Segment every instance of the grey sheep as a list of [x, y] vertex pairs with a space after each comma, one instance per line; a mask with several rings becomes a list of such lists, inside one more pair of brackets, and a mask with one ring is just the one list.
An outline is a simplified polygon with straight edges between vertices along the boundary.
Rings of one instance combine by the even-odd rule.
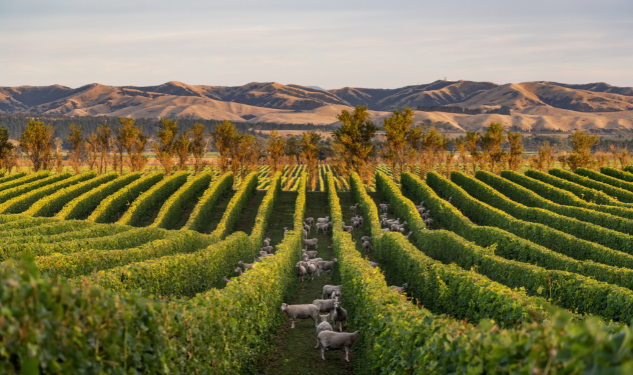
[[359, 207], [360, 203], [356, 203], [355, 205], [350, 207], [350, 212], [354, 215], [356, 215], [357, 212]]
[[336, 285], [324, 285], [322, 291], [322, 299], [326, 298], [324, 297], [330, 298], [334, 290], [342, 291], [342, 285], [334, 286]]
[[367, 252], [368, 250], [372, 250], [372, 248], [373, 248], [371, 243], [367, 241], [366, 241], [362, 243], [362, 248]]
[[390, 204], [380, 204], [379, 207], [380, 211], [384, 213], [387, 213], [390, 206]]
[[406, 291], [408, 288], [408, 283], [404, 283], [402, 287], [395, 286], [391, 286], [391, 288], [395, 290], [399, 293], [401, 293], [406, 292]]
[[223, 276], [223, 280], [227, 285], [230, 281], [231, 283], [231, 280], [225, 276]]
[[318, 340], [321, 346], [321, 356], [324, 361], [325, 359], [324, 354], [326, 350], [338, 350], [345, 349], [345, 358], [348, 363], [349, 361], [348, 354], [350, 349], [358, 338], [360, 333], [357, 331], [353, 333], [340, 332], [328, 331], [322, 331], [317, 337]]
[[312, 251], [302, 250], [302, 252], [306, 253], [309, 257], [309, 259], [313, 259], [317, 257], [318, 253], [318, 251]]
[[268, 254], [272, 254], [273, 250], [273, 246], [265, 246], [260, 248], [260, 251], [264, 251], [268, 253]]
[[239, 267], [238, 267], [233, 271], [235, 272], [239, 275], [237, 276], [242, 276], [243, 272], [241, 268]]
[[304, 230], [308, 232], [309, 233], [310, 233], [311, 227], [308, 225], [304, 223]]
[[287, 317], [291, 319], [291, 328], [295, 328], [295, 319], [306, 319], [311, 318], [314, 322], [316, 327], [318, 326], [317, 321], [317, 317], [319, 312], [319, 308], [312, 304], [293, 305], [289, 305], [283, 302], [280, 309], [285, 313]]
[[412, 231], [410, 231], [406, 236], [405, 234], [405, 238], [408, 239], [409, 239], [412, 233]]
[[361, 236], [361, 241], [364, 242], [368, 242], [372, 243], [372, 240], [370, 236], [363, 236], [362, 238]]
[[253, 263], [245, 263], [242, 261], [240, 261], [239, 260], [238, 265], [240, 265], [244, 267], [244, 270], [249, 269], [253, 269]]
[[337, 299], [334, 304], [334, 309], [332, 313], [332, 317], [334, 324], [335, 328], [338, 321], [339, 327], [339, 331], [342, 332], [342, 323], [347, 321], [347, 311], [343, 308], [342, 308], [340, 303]]
[[305, 219], [305, 223], [309, 225], [310, 226], [312, 226], [313, 222], [314, 224], [314, 219], [311, 217], [309, 217]]
[[380, 266], [378, 265], [380, 264], [372, 261], [370, 261], [370, 266], [375, 268], [376, 267]]
[[270, 244], [270, 238], [267, 238], [263, 240], [263, 243], [264, 247], [269, 246]]
[[325, 313], [330, 313], [334, 308], [334, 304], [335, 300], [331, 299], [317, 299], [312, 302], [312, 304], [318, 307], [320, 312]]
[[[317, 337], [319, 333], [323, 331], [333, 331], [333, 329], [329, 322], [327, 320], [329, 316], [329, 314], [325, 314], [327, 315], [319, 315], [321, 319], [321, 324], [320, 322], [316, 329], [317, 333]], [[314, 347], [316, 348], [320, 347], [319, 346], [319, 342], [318, 337], [317, 339], [317, 345]]]
[[306, 247], [309, 246], [314, 246], [316, 250], [317, 248], [318, 250], [318, 238], [313, 238], [311, 239], [306, 239], [304, 240], [304, 244]]
[[317, 234], [320, 228], [321, 229], [323, 233], [323, 234], [327, 234], [329, 228], [331, 224], [329, 223], [317, 223], [316, 226], [317, 230]]
[[297, 274], [298, 276], [301, 280], [302, 283], [303, 281], [304, 276], [307, 272], [306, 268], [301, 264], [299, 264], [296, 266], [297, 270]]
[[303, 231], [304, 239], [307, 239], [308, 235], [308, 234], [307, 230], [304, 229]]
[[388, 228], [384, 228], [382, 229], [383, 233], [391, 232], [390, 231], [390, 229]]
[[353, 233], [354, 229], [354, 227], [352, 226], [346, 226], [344, 221], [343, 223], [342, 221], [342, 226], [344, 231], [351, 233]]
[[321, 268], [322, 270], [327, 271], [331, 271], [336, 263], [337, 263], [337, 259], [335, 258], [330, 261], [322, 261], [318, 262], [318, 264]]

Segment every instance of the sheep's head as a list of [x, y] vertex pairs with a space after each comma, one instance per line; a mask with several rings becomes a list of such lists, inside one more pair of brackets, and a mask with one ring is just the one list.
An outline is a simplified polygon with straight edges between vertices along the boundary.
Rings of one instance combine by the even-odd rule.
[[404, 283], [402, 288], [405, 290], [408, 289], [408, 283]]
[[329, 316], [329, 313], [325, 315], [318, 315], [321, 317], [321, 321], [324, 322], [326, 322]]
[[281, 308], [282, 311], [286, 311], [288, 306], [286, 303], [282, 303]]
[[243, 270], [239, 267], [237, 267], [234, 271], [234, 272], [239, 273]]

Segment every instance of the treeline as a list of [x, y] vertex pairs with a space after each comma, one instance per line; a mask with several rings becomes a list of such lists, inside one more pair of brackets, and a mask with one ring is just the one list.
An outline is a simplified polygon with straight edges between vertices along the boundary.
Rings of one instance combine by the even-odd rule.
[[492, 109], [485, 111], [479, 108], [473, 109], [464, 108], [457, 106], [418, 106], [417, 109], [418, 111], [431, 112], [439, 112], [454, 113], [472, 115], [476, 115], [485, 113], [488, 114], [494, 114], [511, 115], [510, 108], [507, 106], [503, 106], [499, 108]]

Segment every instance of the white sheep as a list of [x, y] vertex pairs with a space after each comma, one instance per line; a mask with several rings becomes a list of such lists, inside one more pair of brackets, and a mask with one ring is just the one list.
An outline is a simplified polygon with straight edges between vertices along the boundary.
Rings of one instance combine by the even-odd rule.
[[331, 271], [336, 263], [337, 263], [337, 259], [335, 258], [330, 261], [322, 261], [318, 262], [318, 264], [321, 268], [322, 270], [327, 271]]
[[223, 276], [223, 280], [227, 285], [230, 281], [231, 283], [231, 280], [225, 276]]
[[370, 266], [375, 268], [376, 267], [380, 266], [378, 265], [380, 264], [372, 261], [370, 261]]
[[318, 238], [314, 238], [310, 239], [304, 239], [304, 244], [306, 247], [309, 246], [314, 246], [316, 250], [317, 248], [318, 250]]
[[311, 217], [309, 217], [304, 220], [307, 225], [308, 223], [309, 227], [310, 225], [311, 227], [314, 222], [314, 219]]
[[357, 218], [353, 218], [355, 217], [351, 218], [352, 222], [352, 226], [356, 229], [360, 228], [362, 223], [360, 222], [362, 221]]
[[241, 268], [239, 267], [238, 267], [233, 271], [235, 272], [239, 275], [237, 276], [242, 276], [243, 272]]
[[260, 248], [260, 251], [265, 251], [270, 254], [272, 254], [274, 247], [272, 246], [265, 246]]
[[370, 236], [364, 236], [360, 238], [362, 242], [367, 242], [372, 243], [372, 240]]
[[356, 215], [357, 212], [359, 207], [360, 203], [356, 203], [355, 205], [350, 207], [350, 212], [354, 215]]
[[[327, 320], [329, 316], [329, 314], [325, 314], [327, 315], [319, 315], [321, 319], [321, 321], [317, 327], [316, 330], [317, 332], [317, 338], [320, 332], [325, 331], [333, 331], [333, 329], [329, 322]], [[316, 348], [320, 347], [319, 346], [319, 342], [318, 338], [317, 339], [317, 345], [314, 347]]]
[[334, 309], [332, 313], [332, 317], [334, 324], [335, 328], [338, 321], [339, 327], [339, 331], [342, 332], [342, 328], [343, 322], [346, 322], [347, 318], [347, 311], [343, 308], [341, 306], [340, 301], [336, 300], [334, 304]]
[[320, 312], [325, 313], [330, 313], [334, 308], [334, 304], [335, 300], [331, 299], [317, 299], [312, 302], [312, 304], [318, 307]]
[[307, 251], [306, 249], [302, 249], [302, 253], [306, 253], [309, 257], [309, 259], [313, 259], [317, 257], [318, 253], [318, 251]]
[[389, 208], [390, 208], [390, 204], [380, 204], [379, 207], [380, 211], [384, 213], [387, 213]]
[[413, 233], [411, 230], [406, 236], [405, 234], [405, 238], [408, 239], [409, 239], [412, 233]]
[[303, 231], [304, 239], [307, 239], [308, 235], [308, 231], [304, 229]]
[[317, 219], [317, 223], [325, 223], [329, 222], [329, 216], [324, 217], [326, 218], [319, 218]]
[[391, 288], [395, 290], [399, 293], [401, 293], [406, 292], [406, 291], [408, 288], [408, 283], [404, 283], [402, 287], [395, 286], [391, 286]]
[[384, 228], [382, 229], [383, 233], [391, 232], [390, 231], [390, 229], [388, 228]]
[[318, 234], [319, 230], [322, 230], [323, 234], [327, 234], [329, 228], [331, 224], [329, 223], [318, 223], [316, 224], [317, 232]]
[[267, 238], [263, 240], [263, 243], [264, 247], [269, 246], [270, 244], [270, 238]]
[[310, 232], [311, 228], [312, 227], [304, 223], [304, 230], [308, 232], [309, 234]]
[[301, 257], [302, 261], [306, 261], [309, 260], [309, 255], [304, 252]]
[[310, 280], [314, 280], [314, 275], [319, 273], [319, 268], [316, 264], [312, 263], [307, 263], [306, 270], [307, 274], [310, 276]]
[[334, 290], [342, 291], [342, 285], [334, 286], [336, 285], [324, 285], [322, 291], [322, 299], [326, 298], [324, 297], [330, 298]]
[[314, 322], [316, 327], [318, 326], [317, 321], [317, 317], [320, 309], [316, 306], [311, 304], [293, 305], [289, 305], [283, 302], [280, 309], [285, 313], [287, 317], [291, 319], [291, 328], [295, 328], [295, 319], [306, 319], [311, 318]]
[[317, 337], [318, 340], [321, 346], [321, 355], [323, 360], [325, 360], [324, 354], [326, 350], [338, 350], [345, 349], [345, 358], [348, 363], [349, 361], [348, 354], [350, 349], [358, 338], [360, 333], [357, 331], [353, 333], [340, 332], [328, 331], [322, 331]]
[[353, 233], [354, 229], [354, 227], [352, 226], [346, 226], [344, 221], [343, 223], [342, 221], [342, 226], [344, 231], [351, 233]]
[[297, 270], [297, 274], [299, 278], [300, 276], [301, 282], [303, 282], [303, 280], [304, 276], [307, 272], [306, 268], [301, 264], [299, 264], [296, 266]]

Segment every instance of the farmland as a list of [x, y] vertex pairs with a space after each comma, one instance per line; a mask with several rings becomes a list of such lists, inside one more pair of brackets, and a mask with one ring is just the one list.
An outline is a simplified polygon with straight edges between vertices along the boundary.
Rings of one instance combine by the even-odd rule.
[[[247, 373], [279, 374], [462, 373], [601, 373], [612, 370], [627, 372], [633, 365], [632, 335], [633, 295], [633, 207], [627, 198], [633, 195], [633, 167], [565, 170], [561, 169], [470, 173], [463, 167], [444, 174], [432, 169], [420, 176], [420, 166], [396, 169], [381, 163], [367, 182], [357, 174], [337, 174], [332, 164], [319, 164], [311, 182], [307, 164], [273, 167], [267, 165], [222, 172], [217, 166], [168, 174], [153, 170], [143, 172], [15, 173], [0, 172], [0, 251], [2, 283], [0, 287], [0, 373], [179, 373], [224, 374]], [[342, 352], [326, 351], [322, 361], [312, 320], [297, 320], [294, 330], [280, 308], [281, 304], [311, 304], [326, 284], [342, 285], [342, 305], [348, 313], [343, 332], [361, 331], [347, 362]], [[318, 239], [317, 256], [327, 261], [337, 258], [332, 270], [313, 277], [297, 278], [297, 261], [301, 260], [305, 218], [327, 218], [333, 223], [328, 234], [312, 226], [306, 238]], [[240, 262], [253, 264], [266, 238], [275, 250], [244, 273], [236, 268]], [[349, 207], [356, 204], [363, 223], [349, 233], [343, 228], [356, 220]], [[384, 231], [384, 220], [397, 219], [403, 230]], [[371, 236], [372, 248], [364, 249], [363, 236]], [[390, 288], [407, 283], [404, 294]]]

